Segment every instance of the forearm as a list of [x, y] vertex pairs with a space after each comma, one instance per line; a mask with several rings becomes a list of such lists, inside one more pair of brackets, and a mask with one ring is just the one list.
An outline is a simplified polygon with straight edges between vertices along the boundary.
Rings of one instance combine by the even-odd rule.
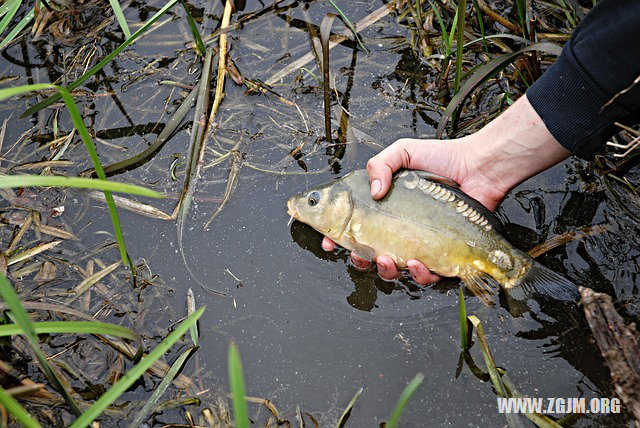
[[506, 193], [520, 183], [569, 157], [571, 153], [560, 145], [546, 127], [543, 121], [530, 104], [526, 96], [523, 96], [497, 118], [472, 136], [465, 138], [472, 139], [467, 156], [470, 163]]

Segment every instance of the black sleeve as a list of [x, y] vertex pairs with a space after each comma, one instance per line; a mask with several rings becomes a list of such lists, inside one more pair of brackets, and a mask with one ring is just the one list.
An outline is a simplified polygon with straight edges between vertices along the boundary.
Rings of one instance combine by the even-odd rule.
[[620, 129], [612, 124], [616, 121], [629, 125], [640, 122], [640, 83], [608, 105], [604, 107], [616, 94], [629, 87], [640, 74], [640, 0], [600, 0], [577, 27], [557, 61], [529, 88], [526, 94], [533, 107], [543, 120], [550, 133], [570, 152], [584, 158], [592, 158], [598, 148], [612, 135]]

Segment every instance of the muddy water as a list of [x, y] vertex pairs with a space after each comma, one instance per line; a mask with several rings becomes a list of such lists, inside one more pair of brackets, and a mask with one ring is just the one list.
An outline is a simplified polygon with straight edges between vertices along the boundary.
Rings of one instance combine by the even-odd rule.
[[[426, 378], [406, 409], [402, 426], [503, 426], [490, 383], [478, 380], [465, 365], [456, 377], [459, 355], [457, 284], [455, 280], [422, 289], [409, 281], [384, 282], [373, 272], [356, 272], [342, 249], [329, 254], [320, 249], [320, 234], [297, 222], [288, 229], [285, 202], [291, 194], [364, 166], [368, 158], [398, 138], [432, 136], [440, 111], [430, 87], [436, 72], [415, 58], [405, 40], [406, 30], [388, 16], [362, 33], [370, 53], [354, 52], [352, 46], [337, 46], [331, 56], [336, 89], [349, 95], [350, 124], [356, 133], [346, 144], [322, 142], [322, 92], [313, 75], [321, 75], [314, 61], [274, 85], [274, 92], [299, 106], [299, 110], [271, 95], [246, 95], [246, 89], [228, 81], [211, 148], [223, 153], [240, 141], [244, 160], [233, 195], [206, 232], [203, 228], [223, 195], [230, 165], [227, 161], [204, 169], [184, 233], [184, 252], [192, 272], [207, 287], [228, 293], [227, 299], [207, 294], [187, 271], [179, 253], [175, 222], [149, 219], [129, 212], [121, 212], [129, 252], [169, 285], [166, 301], [151, 308], [167, 327], [181, 317], [187, 288], [195, 290], [198, 305], [208, 306], [201, 320], [200, 371], [186, 370], [213, 391], [226, 391], [226, 351], [229, 340], [237, 341], [244, 365], [248, 394], [271, 399], [284, 415], [292, 419], [297, 404], [325, 426], [333, 425], [355, 392], [364, 387], [347, 426], [374, 426], [386, 420], [406, 383], [420, 371]], [[588, 163], [572, 159], [522, 184], [510, 194], [498, 212], [514, 245], [524, 249], [576, 227], [605, 223], [610, 231], [567, 244], [544, 255], [541, 261], [574, 281], [614, 295], [625, 316], [636, 320], [640, 247], [637, 204], [615, 200]], [[532, 310], [514, 317], [505, 304], [488, 308], [469, 295], [466, 309], [480, 318], [498, 364], [505, 369], [522, 394], [537, 397], [610, 397], [612, 393], [607, 371], [592, 342], [580, 309], [547, 302], [531, 302]], [[90, 88], [96, 94], [77, 98], [88, 126], [102, 138], [97, 147], [105, 164], [143, 150], [154, 137], [154, 122], [165, 123], [181, 91], [157, 84], [164, 79], [193, 85], [200, 73], [191, 53], [183, 48], [189, 34], [185, 19], [171, 20], [133, 46], [104, 71], [108, 75]], [[244, 77], [265, 81], [289, 63], [310, 51], [304, 20], [318, 24], [329, 8], [324, 2], [284, 3], [281, 9], [264, 14], [231, 33], [231, 57]], [[6, 51], [0, 64], [3, 75], [19, 76], [15, 84], [48, 81], [61, 71], [41, 42], [17, 44]], [[180, 191], [185, 167], [177, 168], [178, 182], [168, 177], [173, 153], [187, 155], [188, 133], [183, 128], [150, 163], [118, 177], [175, 195]], [[86, 246], [100, 242], [110, 225], [104, 208], [77, 191], [65, 199], [67, 219], [81, 219], [71, 227], [81, 231]], [[52, 132], [53, 110], [47, 110], [32, 121], [15, 119], [32, 100], [23, 100], [1, 108], [0, 119], [9, 118], [3, 153], [33, 124], [46, 125], [29, 134]], [[344, 12], [355, 20], [370, 14], [380, 3], [349, 2]], [[67, 152], [78, 164], [66, 172], [82, 171], [89, 163], [77, 138]], [[620, 424], [622, 417], [586, 415], [579, 425]], [[268, 419], [266, 410], [255, 406], [250, 409], [258, 422]], [[143, 19], [143, 12], [131, 6], [126, 15], [133, 22]], [[171, 213], [176, 201], [170, 198], [153, 204]], [[105, 39], [98, 51], [110, 52], [115, 45]], [[638, 169], [631, 168], [626, 177], [637, 183]], [[471, 356], [482, 366], [482, 357], [476, 345]], [[249, 2], [245, 11], [259, 10], [260, 2]], [[217, 157], [210, 149], [204, 161], [207, 165]], [[38, 146], [30, 142], [20, 150], [29, 153]], [[301, 146], [298, 160], [288, 154]], [[63, 112], [62, 126], [71, 129]], [[212, 13], [221, 15], [219, 4]]]

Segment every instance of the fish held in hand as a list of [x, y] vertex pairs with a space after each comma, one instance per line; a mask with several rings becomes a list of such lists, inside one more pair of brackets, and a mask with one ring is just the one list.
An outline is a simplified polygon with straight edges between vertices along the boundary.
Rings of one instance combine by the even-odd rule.
[[535, 293], [566, 301], [577, 301], [579, 297], [576, 285], [535, 261], [527, 254], [513, 247], [501, 234], [501, 224], [494, 214], [477, 201], [460, 190], [452, 180], [422, 171], [403, 170], [394, 176], [391, 186], [385, 197], [377, 201], [371, 198], [367, 170], [356, 170], [337, 180], [310, 189], [288, 199], [288, 212], [294, 218], [309, 225], [338, 244], [357, 253], [362, 258], [373, 261], [382, 255], [389, 256], [399, 268], [406, 268], [407, 260], [416, 259], [441, 276], [460, 277], [471, 291], [487, 302], [492, 291], [490, 284], [496, 281], [513, 299], [524, 300]]

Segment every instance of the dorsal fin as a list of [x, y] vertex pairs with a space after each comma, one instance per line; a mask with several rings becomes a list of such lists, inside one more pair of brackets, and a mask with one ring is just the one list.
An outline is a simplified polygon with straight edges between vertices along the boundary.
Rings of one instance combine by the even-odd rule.
[[495, 230], [502, 235], [503, 227], [502, 222], [497, 218], [493, 212], [488, 209], [478, 201], [460, 190], [458, 183], [451, 179], [429, 172], [417, 170], [408, 170], [404, 169], [397, 172], [393, 178], [407, 178], [414, 177], [412, 181], [416, 181], [409, 188], [413, 188], [417, 186], [417, 180], [424, 180], [437, 183], [438, 185], [447, 189], [459, 199], [463, 201], [481, 215], [491, 226]]
[[461, 187], [457, 182], [449, 178], [425, 171], [413, 170], [413, 172], [421, 178], [438, 183], [444, 184], [457, 189]]

